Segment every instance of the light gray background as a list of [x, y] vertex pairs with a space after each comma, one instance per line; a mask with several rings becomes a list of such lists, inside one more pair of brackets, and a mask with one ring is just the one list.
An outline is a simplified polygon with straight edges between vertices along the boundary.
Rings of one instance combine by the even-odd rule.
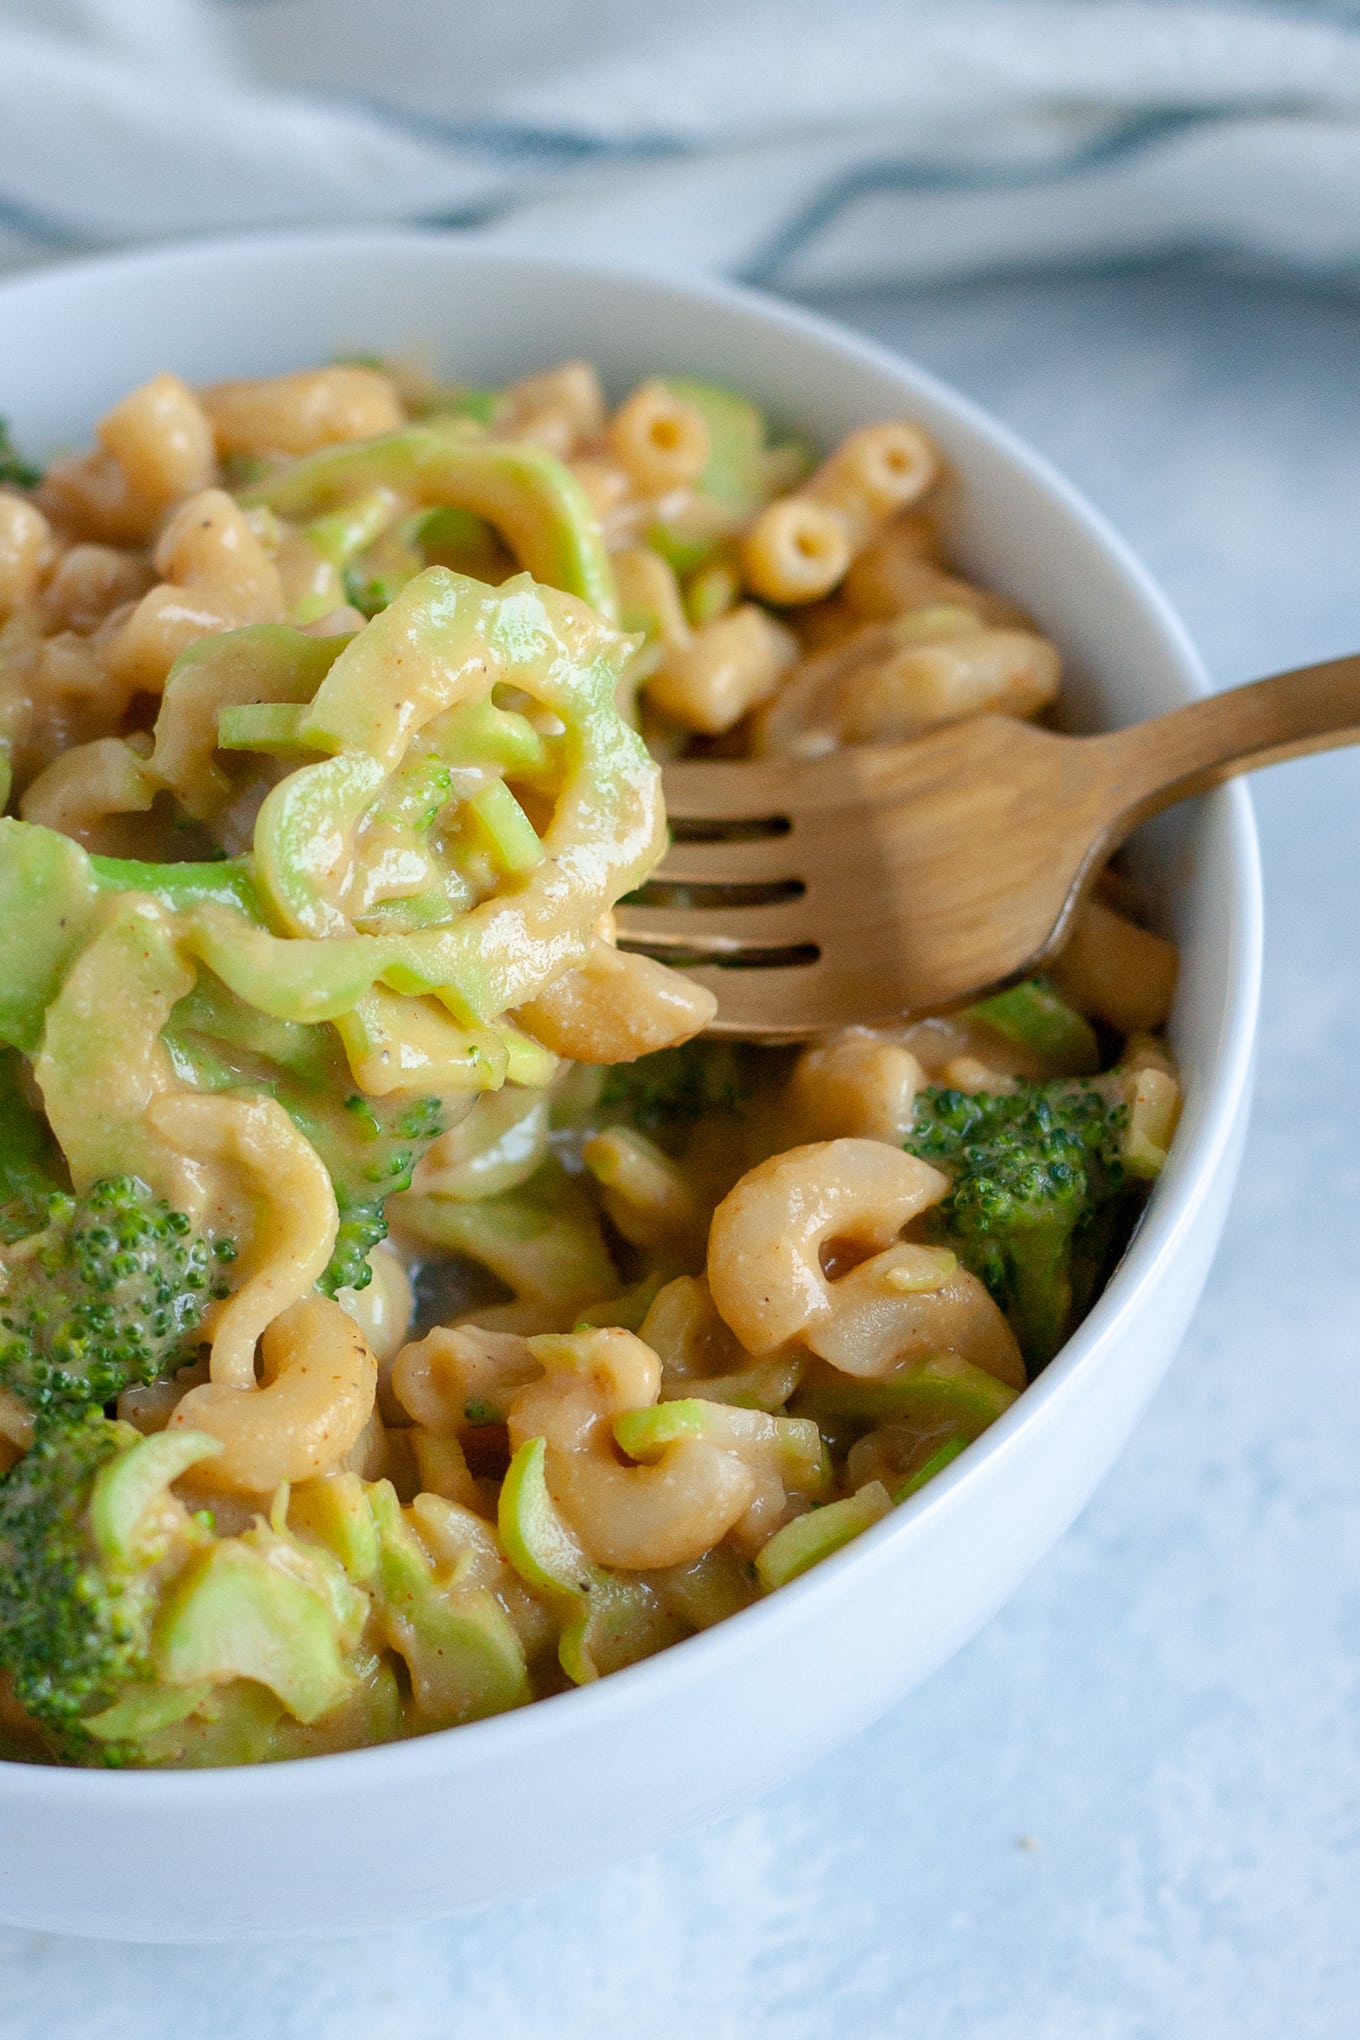
[[[0, 1930], [0, 2036], [13, 2040], [441, 2040], [447, 2035], [533, 2040], [813, 2040], [847, 2034], [983, 2040], [1335, 2040], [1360, 2034], [1360, 1328], [1355, 1239], [1360, 1219], [1360, 755], [1294, 765], [1258, 782], [1270, 921], [1255, 1127], [1225, 1245], [1186, 1347], [1131, 1449], [1075, 1530], [981, 1638], [876, 1728], [772, 1798], [698, 1838], [551, 1897], [381, 1937], [233, 1949], [118, 1948]], [[1112, 518], [1160, 577], [1223, 683], [1360, 646], [1360, 300], [1186, 267], [1018, 280], [836, 302], [828, 308], [909, 353], [987, 404], [1056, 460]]]

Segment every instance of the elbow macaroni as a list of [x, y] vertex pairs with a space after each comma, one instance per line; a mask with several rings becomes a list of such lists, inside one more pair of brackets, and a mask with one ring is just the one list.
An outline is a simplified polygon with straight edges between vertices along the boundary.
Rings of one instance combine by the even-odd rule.
[[990, 627], [966, 610], [943, 607], [906, 613], [892, 624], [866, 625], [804, 661], [757, 721], [756, 743], [764, 755], [818, 753], [842, 744], [904, 741], [941, 723], [988, 712], [1030, 717], [1049, 705], [1058, 692], [1060, 660], [1054, 647], [1034, 632]]
[[287, 455], [300, 456], [327, 446], [368, 438], [400, 426], [405, 414], [391, 378], [368, 367], [341, 365], [259, 380], [221, 382], [199, 393], [219, 453], [224, 456]]
[[567, 459], [581, 447], [597, 439], [604, 429], [607, 413], [606, 400], [594, 367], [583, 361], [571, 361], [542, 374], [528, 376], [510, 386], [503, 409], [494, 424], [498, 436], [527, 440], [547, 447], [560, 458]]
[[744, 604], [702, 626], [686, 643], [667, 652], [645, 685], [648, 703], [682, 727], [705, 735], [719, 735], [733, 728], [749, 711], [771, 697], [798, 654], [795, 639], [755, 604]]
[[321, 1297], [306, 1296], [270, 1318], [261, 1337], [261, 1378], [250, 1387], [216, 1379], [187, 1391], [171, 1415], [169, 1428], [204, 1431], [221, 1442], [222, 1452], [201, 1467], [199, 1478], [245, 1494], [270, 1495], [283, 1482], [301, 1482], [326, 1476], [341, 1465], [373, 1415], [378, 1369], [361, 1331], [345, 1310]]
[[846, 1240], [875, 1249], [884, 1249], [908, 1222], [945, 1194], [948, 1180], [929, 1165], [882, 1141], [847, 1138], [795, 1148], [774, 1157], [746, 1174], [715, 1211], [709, 1240], [708, 1277], [716, 1308], [750, 1354], [766, 1354], [836, 1314], [836, 1286], [823, 1270], [822, 1251], [830, 1242]]
[[548, 1486], [590, 1556], [603, 1565], [639, 1570], [689, 1563], [721, 1540], [756, 1501], [758, 1481], [741, 1454], [699, 1438], [682, 1438], [666, 1446], [652, 1464], [621, 1464], [612, 1434], [615, 1419], [655, 1404], [661, 1375], [656, 1356], [636, 1336], [619, 1328], [572, 1335], [544, 1335], [529, 1340], [529, 1349], [545, 1373], [513, 1396], [508, 1419], [511, 1446], [540, 1437], [546, 1441]]

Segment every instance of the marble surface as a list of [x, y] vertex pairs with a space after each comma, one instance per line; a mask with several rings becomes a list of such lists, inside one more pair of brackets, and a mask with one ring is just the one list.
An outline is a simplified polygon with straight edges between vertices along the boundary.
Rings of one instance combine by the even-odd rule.
[[[550, 1897], [380, 1937], [235, 1949], [117, 1948], [0, 1930], [2, 2040], [439, 2040], [458, 2034], [561, 2040], [814, 2040], [846, 2033], [1030, 2040], [1341, 2040], [1360, 2031], [1360, 1689], [1360, 1324], [1355, 1243], [1360, 1217], [1360, 914], [1356, 901], [1360, 754], [1291, 766], [1258, 782], [1269, 912], [1264, 1028], [1255, 1126], [1226, 1243], [1183, 1354], [1129, 1452], [1073, 1532], [983, 1636], [876, 1728], [756, 1808], [681, 1845]], [[1161, 578], [1223, 683], [1360, 645], [1360, 302], [1268, 279], [1207, 274], [1191, 267], [998, 281], [830, 307], [968, 389], [1047, 451], [1110, 515]]]

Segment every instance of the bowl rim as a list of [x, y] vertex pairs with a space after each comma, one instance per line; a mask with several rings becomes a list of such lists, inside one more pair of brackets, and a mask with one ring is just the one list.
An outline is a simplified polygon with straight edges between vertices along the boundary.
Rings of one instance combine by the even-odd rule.
[[[0, 1798], [30, 1808], [47, 1799], [66, 1807], [76, 1800], [129, 1814], [174, 1811], [190, 1794], [211, 1806], [266, 1800], [273, 1810], [326, 1798], [362, 1764], [367, 1789], [399, 1788], [431, 1770], [498, 1762], [519, 1753], [527, 1740], [564, 1741], [593, 1718], [597, 1731], [660, 1682], [697, 1684], [714, 1656], [757, 1653], [777, 1629], [808, 1620], [850, 1567], [878, 1564], [924, 1520], [946, 1514], [982, 1466], [1015, 1455], [1016, 1440], [1103, 1361], [1116, 1365], [1121, 1332], [1177, 1252], [1210, 1181], [1229, 1157], [1242, 1101], [1251, 1084], [1259, 1011], [1263, 938], [1263, 895], [1257, 832], [1248, 790], [1240, 778], [1207, 795], [1226, 819], [1229, 886], [1222, 910], [1230, 936], [1220, 1039], [1208, 1071], [1199, 1119], [1178, 1151], [1175, 1178], [1154, 1192], [1110, 1281], [1072, 1337], [1016, 1402], [921, 1492], [808, 1572], [724, 1622], [606, 1677], [483, 1720], [375, 1746], [251, 1765], [161, 1771], [103, 1770], [0, 1759]], [[1198, 651], [1165, 595], [1119, 533], [1062, 473], [986, 409], [917, 363], [815, 311], [746, 286], [668, 266], [552, 255], [481, 231], [358, 227], [271, 231], [187, 239], [42, 265], [0, 279], [0, 307], [107, 281], [118, 288], [203, 264], [252, 258], [285, 263], [343, 251], [485, 267], [649, 289], [742, 314], [910, 385], [985, 441], [1057, 503], [1099, 545], [1164, 635], [1187, 701], [1212, 691]]]

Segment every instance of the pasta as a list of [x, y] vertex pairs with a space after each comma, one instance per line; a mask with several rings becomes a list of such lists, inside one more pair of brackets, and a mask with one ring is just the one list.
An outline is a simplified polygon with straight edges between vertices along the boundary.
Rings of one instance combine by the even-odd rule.
[[582, 446], [597, 440], [604, 428], [608, 411], [604, 393], [593, 365], [573, 360], [547, 372], [526, 377], [510, 386], [502, 402], [494, 406], [494, 429], [500, 437], [524, 439], [546, 447], [555, 455], [566, 460]]
[[299, 1483], [325, 1476], [340, 1466], [372, 1415], [377, 1383], [377, 1364], [352, 1316], [324, 1297], [307, 1295], [271, 1317], [260, 1338], [260, 1379], [245, 1386], [213, 1380], [187, 1390], [169, 1417], [169, 1427], [208, 1433], [224, 1448], [205, 1465], [206, 1476], [244, 1494], [273, 1493], [281, 1483]]
[[891, 624], [866, 625], [808, 658], [760, 717], [755, 743], [764, 754], [814, 755], [845, 743], [904, 741], [935, 725], [971, 715], [999, 712], [1029, 718], [1049, 705], [1058, 692], [1059, 668], [1056, 650], [1036, 633], [985, 625], [969, 610], [939, 606], [907, 611]]
[[53, 543], [51, 529], [46, 519], [34, 505], [14, 495], [0, 495], [0, 620], [6, 619], [36, 596], [52, 557]]
[[871, 1031], [849, 1029], [837, 1039], [811, 1047], [800, 1054], [789, 1080], [789, 1105], [796, 1124], [811, 1140], [823, 1140], [840, 1135], [862, 1137], [893, 1144], [903, 1143], [910, 1131], [916, 1096], [924, 1083], [924, 1073], [914, 1054], [900, 1043], [887, 1041]]
[[719, 735], [734, 727], [748, 712], [776, 692], [782, 675], [795, 663], [796, 642], [756, 604], [744, 604], [700, 626], [686, 644], [669, 652], [646, 684], [648, 703], [685, 729], [708, 735]]
[[657, 380], [640, 385], [619, 407], [607, 426], [606, 443], [639, 494], [660, 497], [673, 489], [694, 485], [707, 465], [710, 452], [709, 430], [703, 415]]
[[157, 1766], [276, 1760], [456, 1726], [602, 1676], [734, 1614], [887, 1516], [1001, 1417], [1090, 1306], [1175, 1135], [1180, 1087], [1164, 1040], [1177, 956], [1108, 874], [1053, 972], [956, 1014], [844, 1030], [796, 1051], [703, 1040], [715, 1003], [694, 981], [617, 943], [613, 905], [647, 878], [665, 843], [657, 761], [686, 751], [805, 756], [982, 712], [1040, 715], [1059, 695], [1059, 653], [1015, 602], [956, 571], [933, 511], [941, 457], [912, 421], [864, 425], [818, 462], [739, 393], [687, 377], [650, 376], [611, 404], [592, 365], [572, 360], [495, 391], [367, 362], [197, 388], [162, 370], [97, 421], [94, 451], [57, 461], [33, 487], [0, 486], [0, 1666], [0, 1756]]
[[222, 382], [200, 392], [200, 401], [217, 451], [221, 456], [302, 455], [333, 444], [359, 440], [398, 427], [404, 415], [393, 382], [384, 373], [364, 366], [338, 365], [260, 380]]
[[800, 488], [761, 510], [742, 540], [741, 557], [748, 585], [759, 595], [776, 602], [805, 603], [830, 592], [890, 516], [917, 501], [938, 477], [939, 467], [933, 448], [920, 429], [904, 421], [867, 427], [850, 434]]

